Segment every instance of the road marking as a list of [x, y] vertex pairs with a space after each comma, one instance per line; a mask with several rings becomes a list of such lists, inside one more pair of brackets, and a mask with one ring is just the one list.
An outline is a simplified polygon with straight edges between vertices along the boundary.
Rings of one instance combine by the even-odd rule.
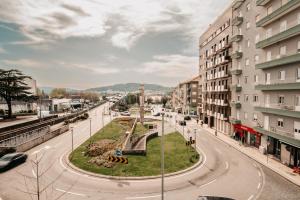
[[226, 160], [225, 166], [226, 170], [229, 168], [229, 164]]
[[261, 177], [262, 175], [260, 171], [258, 171], [258, 176]]
[[[149, 196], [135, 197], [127, 197], [124, 199], [143, 199], [152, 198], [161, 197], [161, 195], [152, 195], [154, 196]], [[164, 198], [166, 195], [167, 194], [164, 194]]]
[[253, 163], [253, 165], [256, 169], [258, 167], [256, 163]]
[[222, 154], [221, 150], [217, 148], [214, 149], [220, 154]]
[[45, 145], [47, 146], [45, 146], [42, 148], [31, 153], [31, 155], [33, 155], [37, 154], [42, 151], [45, 150], [51, 149], [51, 146]]
[[248, 199], [248, 200], [252, 200], [254, 196], [255, 195], [251, 195]]
[[257, 189], [260, 189], [261, 185], [261, 183], [259, 183]]
[[55, 190], [61, 192], [74, 195], [78, 196], [87, 197], [87, 195], [83, 194], [70, 192], [60, 189], [56, 188]]
[[37, 174], [36, 176], [34, 169], [32, 169], [32, 173], [35, 178], [37, 178]]
[[198, 188], [202, 188], [211, 184], [215, 182], [217, 179], [215, 179], [205, 184], [198, 187]]

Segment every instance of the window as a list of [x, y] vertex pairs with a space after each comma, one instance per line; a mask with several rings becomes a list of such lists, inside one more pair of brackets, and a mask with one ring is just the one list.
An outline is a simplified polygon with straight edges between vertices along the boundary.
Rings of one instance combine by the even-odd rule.
[[266, 59], [267, 61], [271, 61], [272, 53], [271, 51], [267, 51]]
[[243, 16], [241, 11], [240, 10], [238, 16], [241, 17]]
[[296, 80], [297, 82], [300, 81], [300, 68], [297, 68], [296, 71]]
[[298, 24], [300, 24], [300, 13], [298, 13]]
[[248, 76], [245, 76], [244, 79], [245, 84], [249, 83], [248, 82]]
[[255, 63], [258, 63], [259, 61], [259, 55], [255, 55], [254, 58]]
[[247, 9], [247, 11], [249, 11], [251, 7], [250, 3], [248, 3], [246, 7]]
[[253, 102], [258, 102], [258, 95], [253, 95]]
[[240, 95], [237, 95], [237, 101], [240, 102]]
[[250, 62], [251, 61], [247, 58], [245, 61], [245, 65], [248, 66], [249, 66]]
[[250, 40], [248, 38], [247, 43], [247, 47], [250, 47]]
[[258, 79], [258, 75], [254, 75], [254, 81], [256, 84], [260, 81]]
[[268, 38], [272, 36], [272, 28], [268, 28], [270, 29], [267, 29], [266, 34], [266, 38]]
[[241, 119], [240, 118], [240, 113], [239, 109], [236, 113], [237, 120]]
[[281, 94], [278, 98], [278, 103], [280, 104], [284, 104], [284, 96], [282, 95]]
[[249, 29], [250, 27], [250, 22], [247, 22], [246, 24], [246, 28]]
[[258, 118], [256, 113], [253, 113], [253, 121], [257, 121]]
[[249, 95], [246, 95], [245, 93], [244, 100], [246, 102], [248, 102], [249, 98]]
[[267, 15], [271, 14], [273, 11], [272, 6], [271, 6], [267, 8]]
[[300, 52], [300, 42], [299, 40], [297, 46], [298, 52]]
[[255, 38], [255, 43], [258, 43], [260, 39], [260, 35], [258, 33]]
[[260, 15], [256, 15], [255, 20], [257, 23], [260, 19]]
[[280, 25], [280, 32], [282, 32], [286, 30], [287, 25], [287, 21], [285, 20], [286, 21], [282, 21]]
[[285, 80], [285, 71], [279, 71], [279, 80]]
[[242, 29], [240, 27], [238, 30], [239, 35], [242, 35]]
[[278, 127], [283, 127], [284, 123], [283, 125], [283, 119], [282, 118], [278, 118]]
[[244, 114], [244, 119], [248, 119], [248, 113], [246, 111]]
[[239, 70], [240, 68], [241, 70], [241, 62], [239, 60], [237, 64]]
[[241, 52], [242, 52], [242, 48], [241, 45], [238, 45], [238, 51]]
[[280, 55], [282, 56], [286, 55], [286, 46], [282, 46], [281, 48], [280, 46]]

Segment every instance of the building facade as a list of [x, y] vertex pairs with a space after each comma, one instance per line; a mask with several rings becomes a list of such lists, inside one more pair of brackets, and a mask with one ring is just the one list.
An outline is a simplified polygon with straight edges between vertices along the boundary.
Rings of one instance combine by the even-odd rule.
[[231, 98], [231, 78], [230, 71], [232, 67], [232, 64], [230, 55], [232, 51], [232, 44], [231, 40], [232, 32], [231, 28], [232, 14], [231, 7], [225, 10], [223, 14], [201, 35], [199, 43], [200, 49], [199, 74], [202, 78], [199, 84], [200, 96], [198, 107], [200, 119], [209, 127], [224, 133], [230, 133], [230, 127], [229, 118], [231, 114], [230, 104]]

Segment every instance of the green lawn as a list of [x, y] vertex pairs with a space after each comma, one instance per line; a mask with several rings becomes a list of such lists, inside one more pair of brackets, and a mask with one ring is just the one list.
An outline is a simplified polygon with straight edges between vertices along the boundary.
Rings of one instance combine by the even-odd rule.
[[[160, 136], [149, 141], [147, 145], [147, 156], [132, 156], [134, 155], [125, 156], [129, 159], [129, 164], [117, 164], [112, 168], [107, 168], [93, 164], [87, 162], [92, 158], [83, 155], [86, 150], [86, 145], [90, 142], [87, 141], [79, 147], [72, 153], [70, 157], [73, 164], [78, 167], [85, 170], [97, 173], [106, 175], [121, 176], [143, 176], [160, 175]], [[165, 172], [168, 173], [174, 172], [185, 169], [193, 165], [198, 161], [199, 157], [197, 152], [193, 148], [185, 146], [185, 140], [179, 133], [175, 132], [165, 136]], [[107, 125], [104, 129], [93, 136], [92, 140], [95, 141], [101, 139], [116, 139], [121, 136], [126, 128], [120, 125], [114, 121], [112, 125]]]
[[140, 136], [145, 134], [150, 130], [144, 126], [140, 123], [137, 123], [135, 130], [133, 134]]

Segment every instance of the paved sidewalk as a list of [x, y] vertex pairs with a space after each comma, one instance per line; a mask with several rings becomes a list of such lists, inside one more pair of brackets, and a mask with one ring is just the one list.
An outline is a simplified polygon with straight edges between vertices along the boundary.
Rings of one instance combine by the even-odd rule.
[[[256, 148], [252, 147], [244, 146], [238, 141], [237, 141], [222, 133], [218, 132], [217, 137], [219, 139], [228, 144], [249, 157], [255, 160], [261, 164], [267, 167], [280, 175], [285, 178], [297, 185], [300, 186], [300, 175], [292, 172], [294, 171], [290, 168], [273, 159], [269, 154], [268, 158], [267, 156], [260, 153]], [[215, 130], [211, 129], [204, 125], [203, 128], [205, 130], [213, 135], [215, 135]]]

